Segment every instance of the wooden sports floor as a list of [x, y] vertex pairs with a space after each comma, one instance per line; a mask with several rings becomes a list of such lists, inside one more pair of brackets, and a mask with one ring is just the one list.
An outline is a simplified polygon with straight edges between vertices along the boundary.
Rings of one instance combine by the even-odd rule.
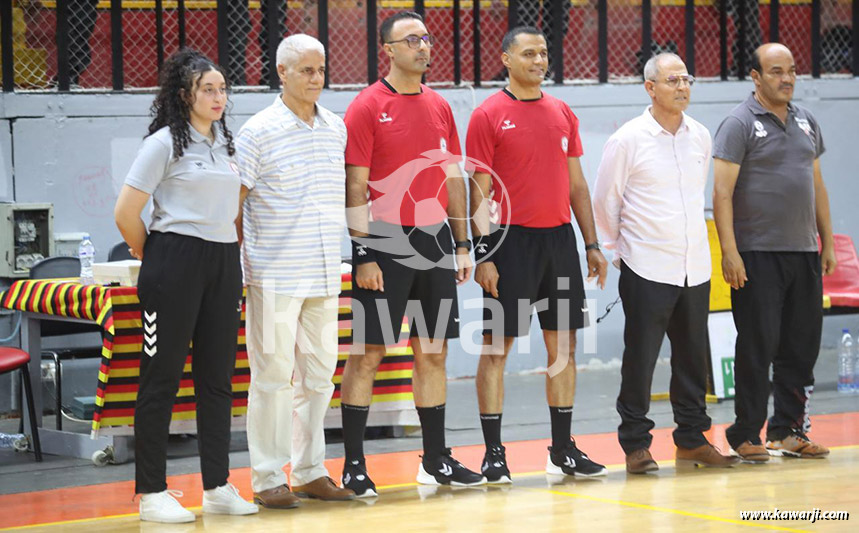
[[[0, 526], [3, 530], [112, 532], [117, 531], [166, 532], [199, 531], [258, 532], [367, 531], [389, 533], [404, 531], [599, 531], [742, 531], [765, 530], [788, 531], [859, 531], [859, 412], [814, 416], [812, 437], [832, 447], [830, 458], [819, 460], [774, 458], [766, 465], [743, 464], [729, 470], [675, 467], [670, 429], [655, 430], [652, 451], [660, 466], [659, 472], [644, 476], [627, 476], [623, 466], [623, 455], [613, 433], [578, 436], [577, 442], [593, 459], [609, 464], [608, 477], [597, 479], [549, 478], [544, 474], [547, 440], [507, 443], [507, 457], [514, 475], [514, 485], [459, 489], [425, 487], [414, 484], [419, 452], [399, 452], [368, 457], [368, 466], [381, 492], [377, 499], [337, 503], [306, 501], [298, 510], [263, 510], [257, 515], [246, 517], [199, 516], [195, 523], [178, 525], [141, 523], [137, 518], [132, 481], [0, 496]], [[847, 511], [848, 520], [771, 519], [742, 520], [741, 511]], [[170, 488], [185, 491], [182, 503], [200, 515], [201, 491], [199, 474], [170, 477]], [[455, 456], [471, 468], [479, 467], [483, 446], [455, 448]], [[248, 468], [233, 469], [231, 480], [248, 499], [251, 495]], [[713, 428], [709, 438], [722, 450], [726, 450], [723, 425]], [[339, 476], [342, 460], [327, 461], [332, 476]]]

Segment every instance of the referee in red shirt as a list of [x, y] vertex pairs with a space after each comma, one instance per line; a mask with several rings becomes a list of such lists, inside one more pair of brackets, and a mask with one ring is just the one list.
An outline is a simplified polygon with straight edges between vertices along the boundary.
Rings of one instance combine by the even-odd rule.
[[345, 455], [342, 486], [352, 489], [358, 497], [376, 496], [376, 489], [367, 472], [363, 452], [363, 438], [371, 402], [374, 378], [388, 345], [397, 342], [404, 314], [409, 316], [414, 361], [413, 390], [421, 425], [424, 451], [417, 478], [418, 483], [466, 486], [484, 484], [486, 479], [457, 462], [445, 446], [444, 421], [446, 395], [446, 339], [459, 337], [459, 325], [456, 284], [466, 282], [471, 273], [464, 180], [458, 166], [462, 154], [451, 108], [443, 98], [420, 81], [429, 66], [433, 40], [419, 14], [402, 11], [384, 20], [380, 28], [382, 45], [391, 62], [389, 75], [363, 90], [348, 107], [345, 118], [348, 135], [346, 152], [347, 216], [353, 243], [353, 348], [345, 367], [341, 387], [341, 401]]
[[[508, 32], [502, 42], [502, 61], [509, 73], [509, 86], [485, 100], [473, 113], [466, 138], [467, 169], [474, 174], [471, 183], [471, 210], [476, 266], [475, 279], [484, 290], [484, 343], [476, 378], [481, 421], [487, 450], [481, 470], [490, 484], [511, 482], [500, 434], [503, 403], [503, 376], [507, 355], [515, 338], [529, 334], [531, 311], [536, 307], [548, 354], [546, 393], [550, 412], [552, 440], [546, 470], [548, 474], [596, 476], [605, 475], [605, 467], [590, 460], [570, 437], [576, 370], [575, 362], [576, 330], [584, 326], [584, 288], [574, 232], [571, 223], [571, 207], [585, 241], [589, 279], [598, 276], [598, 285], [603, 288], [608, 264], [599, 249], [588, 188], [579, 161], [582, 151], [577, 119], [566, 103], [540, 91], [549, 59], [544, 33], [531, 26], [520, 26]], [[490, 198], [499, 205], [502, 230], [490, 233], [487, 204]]]

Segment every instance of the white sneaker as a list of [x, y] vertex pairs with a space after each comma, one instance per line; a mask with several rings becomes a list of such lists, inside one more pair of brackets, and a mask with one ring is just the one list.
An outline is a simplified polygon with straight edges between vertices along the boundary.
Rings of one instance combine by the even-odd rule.
[[170, 490], [166, 490], [161, 492], [143, 494], [140, 496], [139, 509], [139, 516], [141, 521], [145, 521], [167, 523], [185, 523], [195, 521], [196, 517], [193, 513], [184, 508], [175, 498], [184, 496], [181, 491]]
[[205, 490], [203, 496], [203, 503], [202, 507], [203, 513], [210, 514], [242, 515], [246, 515], [258, 513], [259, 509], [255, 504], [249, 502], [242, 498], [237, 489], [232, 484], [228, 483], [224, 485], [211, 490]]

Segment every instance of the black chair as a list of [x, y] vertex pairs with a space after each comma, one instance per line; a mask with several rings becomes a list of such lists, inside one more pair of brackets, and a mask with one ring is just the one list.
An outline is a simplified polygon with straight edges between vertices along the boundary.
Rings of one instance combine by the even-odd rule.
[[113, 246], [108, 255], [108, 262], [110, 262], [135, 259], [130, 253], [129, 250], [129, 246], [123, 241]]
[[57, 257], [49, 257], [37, 262], [30, 268], [29, 277], [31, 279], [72, 278], [78, 278], [80, 275], [80, 262], [78, 258], [74, 257], [69, 257], [59, 256]]
[[[69, 359], [79, 357], [99, 357], [101, 352], [101, 344], [91, 346], [59, 349], [53, 351], [43, 350], [42, 357], [50, 357], [55, 364], [56, 414], [56, 430], [62, 430], [62, 359]], [[38, 262], [31, 267], [29, 274], [29, 279], [80, 278], [80, 262], [78, 258], [72, 257], [49, 257]], [[102, 328], [98, 324], [79, 323], [55, 320], [41, 320], [41, 337], [59, 337], [69, 335], [87, 333], [103, 333]]]

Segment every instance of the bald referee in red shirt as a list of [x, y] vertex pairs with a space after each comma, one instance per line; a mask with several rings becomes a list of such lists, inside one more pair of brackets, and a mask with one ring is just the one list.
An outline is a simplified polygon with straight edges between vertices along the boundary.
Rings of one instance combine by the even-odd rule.
[[380, 27], [382, 45], [392, 64], [387, 76], [362, 91], [348, 107], [345, 118], [348, 135], [346, 152], [347, 214], [353, 246], [353, 347], [344, 370], [341, 392], [345, 460], [342, 482], [360, 498], [378, 495], [364, 462], [363, 438], [372, 396], [374, 376], [385, 354], [385, 346], [397, 342], [404, 315], [408, 315], [414, 359], [413, 391], [421, 426], [424, 451], [416, 479], [421, 484], [470, 486], [484, 484], [486, 479], [453, 459], [444, 434], [447, 339], [459, 337], [459, 324], [456, 285], [469, 279], [471, 272], [464, 179], [460, 171], [461, 149], [451, 108], [443, 98], [420, 81], [429, 66], [433, 40], [419, 14], [401, 11], [385, 20]]
[[[566, 103], [540, 91], [549, 59], [544, 33], [531, 26], [520, 26], [508, 32], [502, 42], [502, 61], [509, 73], [509, 86], [488, 98], [473, 113], [466, 138], [467, 169], [474, 174], [471, 183], [471, 210], [476, 266], [475, 279], [484, 290], [484, 343], [476, 378], [480, 415], [487, 450], [481, 470], [489, 483], [511, 483], [511, 479], [501, 438], [501, 420], [504, 392], [503, 377], [506, 358], [515, 338], [529, 335], [531, 311], [536, 307], [548, 355], [546, 393], [550, 413], [552, 440], [545, 471], [554, 475], [605, 476], [605, 467], [589, 459], [570, 437], [576, 373], [575, 356], [576, 330], [584, 326], [584, 288], [575, 235], [571, 223], [571, 207], [585, 241], [589, 279], [597, 276], [599, 286], [604, 288], [607, 264], [599, 248], [588, 188], [579, 161], [582, 151], [577, 119]], [[499, 207], [501, 229], [490, 233], [488, 201], [490, 197]]]

